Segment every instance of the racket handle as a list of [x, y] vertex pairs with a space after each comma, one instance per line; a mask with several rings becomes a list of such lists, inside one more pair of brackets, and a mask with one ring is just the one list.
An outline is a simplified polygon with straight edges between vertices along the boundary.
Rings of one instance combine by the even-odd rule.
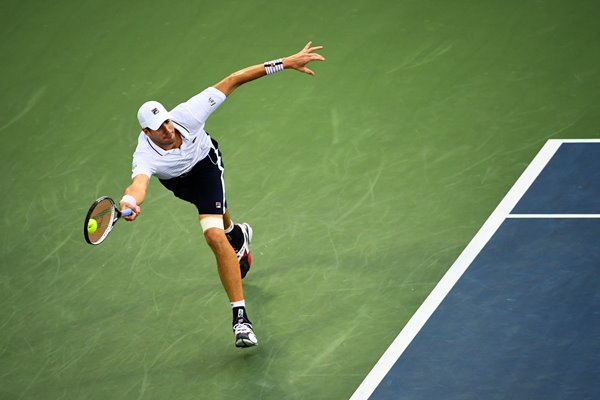
[[121, 217], [125, 217], [130, 216], [133, 212], [133, 210], [129, 208], [127, 208], [121, 211]]

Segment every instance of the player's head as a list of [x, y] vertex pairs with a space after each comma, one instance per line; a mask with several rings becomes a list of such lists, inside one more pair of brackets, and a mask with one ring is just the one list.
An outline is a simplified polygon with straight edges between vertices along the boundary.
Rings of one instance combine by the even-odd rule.
[[156, 101], [148, 101], [139, 108], [137, 116], [142, 129], [147, 128], [154, 130], [158, 130], [165, 121], [172, 119], [171, 115], [165, 108], [162, 104]]

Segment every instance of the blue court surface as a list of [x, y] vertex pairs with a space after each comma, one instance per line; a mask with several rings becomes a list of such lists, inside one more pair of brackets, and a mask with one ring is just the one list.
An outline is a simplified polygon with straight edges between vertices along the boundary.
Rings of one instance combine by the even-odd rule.
[[600, 399], [600, 140], [549, 140], [443, 278], [352, 396], [351, 400], [368, 399]]

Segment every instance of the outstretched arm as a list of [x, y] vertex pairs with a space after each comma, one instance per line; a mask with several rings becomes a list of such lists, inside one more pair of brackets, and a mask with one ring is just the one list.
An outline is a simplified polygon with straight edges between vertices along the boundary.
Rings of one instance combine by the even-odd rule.
[[[264, 64], [257, 64], [238, 71], [233, 73], [213, 86], [227, 96], [231, 93], [238, 87], [243, 84], [267, 75], [266, 69]], [[324, 48], [320, 46], [311, 47], [313, 42], [308, 42], [306, 46], [296, 54], [283, 58], [283, 68], [288, 69], [293, 69], [314, 76], [314, 72], [305, 66], [312, 61], [324, 61], [325, 57], [313, 52]]]

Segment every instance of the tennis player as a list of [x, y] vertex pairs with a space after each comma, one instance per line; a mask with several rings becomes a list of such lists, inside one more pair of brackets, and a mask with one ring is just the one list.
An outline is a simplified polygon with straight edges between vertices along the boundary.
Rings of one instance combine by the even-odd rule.
[[242, 279], [248, 271], [252, 263], [249, 246], [253, 232], [248, 223], [234, 224], [229, 213], [225, 192], [223, 159], [216, 140], [208, 135], [204, 128], [208, 118], [238, 86], [257, 79], [289, 68], [311, 75], [315, 73], [306, 66], [310, 61], [323, 61], [324, 57], [315, 52], [323, 48], [309, 42], [302, 50], [291, 56], [251, 66], [233, 73], [222, 80], [169, 111], [157, 101], [148, 101], [141, 106], [138, 112], [138, 120], [142, 129], [139, 135], [137, 147], [133, 155], [132, 172], [132, 182], [125, 190], [120, 203], [121, 209], [132, 208], [133, 214], [125, 219], [133, 222], [141, 213], [140, 206], [145, 199], [150, 178], [154, 176], [177, 197], [196, 206], [205, 239], [215, 256], [219, 275], [223, 286], [229, 298], [233, 312], [233, 327], [236, 347], [253, 347], [258, 343], [246, 311], [242, 283]]

